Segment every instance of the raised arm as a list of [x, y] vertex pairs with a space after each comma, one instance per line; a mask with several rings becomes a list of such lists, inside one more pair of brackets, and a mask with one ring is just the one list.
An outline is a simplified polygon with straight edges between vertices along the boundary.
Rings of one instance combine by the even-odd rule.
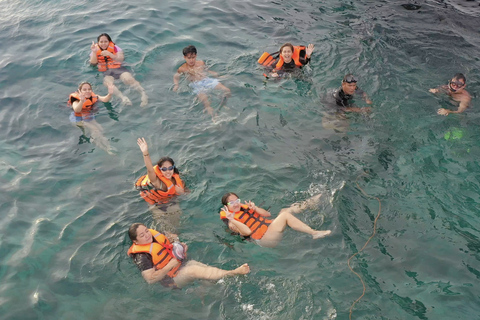
[[98, 96], [98, 99], [103, 102], [109, 102], [113, 94], [115, 87], [112, 82], [109, 84], [108, 85], [108, 94], [105, 96]]
[[98, 62], [97, 57], [98, 45], [92, 41], [91, 49], [90, 62], [92, 65], [96, 65]]
[[256, 213], [262, 216], [266, 217], [270, 217], [271, 215], [271, 213], [264, 209], [259, 207], [255, 206], [254, 202], [250, 201], [244, 203], [247, 205], [248, 205], [249, 209], [254, 211]]
[[146, 282], [150, 284], [157, 282], [161, 280], [174, 268], [180, 264], [180, 262], [179, 261], [175, 259], [171, 259], [171, 260], [164, 268], [157, 270], [154, 268], [142, 271], [142, 275]]
[[151, 182], [157, 189], [161, 189], [162, 185], [162, 183], [155, 173], [149, 153], [148, 148], [148, 146], [144, 138], [137, 138], [137, 143], [141, 150], [144, 158], [145, 165], [147, 169], [147, 173], [149, 178]]

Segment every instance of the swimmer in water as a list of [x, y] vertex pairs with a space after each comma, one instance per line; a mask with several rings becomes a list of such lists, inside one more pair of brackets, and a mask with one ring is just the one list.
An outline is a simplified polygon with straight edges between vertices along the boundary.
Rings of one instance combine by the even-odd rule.
[[188, 260], [184, 258], [188, 247], [182, 243], [183, 249], [181, 253], [182, 257], [178, 257], [178, 253], [173, 250], [172, 243], [179, 240], [175, 235], [169, 237], [152, 229], [149, 229], [144, 225], [140, 223], [133, 223], [129, 229], [128, 234], [133, 243], [128, 252], [129, 255], [140, 270], [145, 281], [150, 284], [158, 282], [167, 287], [176, 288], [180, 288], [197, 279], [216, 281], [226, 276], [244, 275], [250, 272], [249, 264], [244, 264], [237, 268], [232, 270], [224, 270], [214, 267], [209, 266], [194, 260]]
[[85, 129], [87, 129], [91, 135], [93, 142], [108, 153], [110, 154], [114, 154], [114, 152], [108, 141], [103, 134], [103, 129], [95, 119], [95, 114], [96, 102], [100, 101], [105, 103], [110, 101], [114, 90], [113, 85], [109, 84], [108, 86], [108, 94], [105, 96], [99, 96], [93, 93], [91, 84], [88, 82], [82, 82], [79, 86], [77, 91], [69, 95], [68, 104], [73, 110], [70, 117], [70, 121], [83, 130], [85, 134]]
[[215, 116], [213, 108], [211, 106], [210, 102], [206, 93], [213, 89], [222, 90], [224, 93], [224, 97], [221, 102], [224, 103], [226, 98], [230, 96], [231, 92], [230, 89], [221, 84], [217, 79], [207, 77], [208, 73], [218, 78], [218, 73], [208, 70], [204, 62], [205, 61], [197, 60], [197, 50], [195, 46], [191, 45], [183, 48], [183, 55], [186, 62], [179, 67], [173, 78], [174, 86], [172, 91], [177, 91], [179, 87], [179, 83], [182, 75], [185, 75], [190, 84], [189, 85], [193, 90], [193, 94], [196, 94], [198, 98], [204, 105], [206, 111], [212, 118]]
[[228, 226], [230, 230], [245, 237], [248, 237], [254, 240], [260, 245], [264, 247], [275, 247], [283, 237], [283, 232], [287, 226], [297, 231], [309, 234], [314, 239], [319, 239], [331, 234], [331, 230], [314, 230], [294, 216], [309, 207], [312, 207], [319, 199], [321, 195], [315, 196], [301, 203], [296, 203], [289, 207], [282, 209], [277, 217], [272, 220], [268, 219], [271, 215], [271, 213], [257, 206], [251, 201], [245, 201], [244, 205], [234, 192], [228, 192], [222, 198], [223, 209], [220, 213], [220, 218]]
[[304, 66], [309, 63], [310, 59], [315, 47], [313, 44], [309, 44], [306, 48], [294, 47], [291, 43], [286, 43], [279, 49], [279, 56], [277, 61], [272, 65], [276, 67], [271, 71], [270, 76], [276, 78], [286, 74], [292, 73], [295, 71], [300, 69]]
[[[141, 102], [140, 106], [146, 106], [148, 103], [148, 97], [140, 84], [132, 75], [126, 67], [122, 66], [122, 62], [124, 61], [124, 54], [122, 49], [113, 43], [111, 38], [108, 34], [104, 33], [97, 37], [97, 44], [92, 41], [90, 57], [90, 63], [93, 65], [97, 65], [99, 71], [104, 73], [104, 85], [108, 87], [108, 85], [114, 85], [114, 80], [119, 79], [125, 84], [130, 86], [136, 90], [141, 94]], [[123, 94], [115, 85], [114, 88], [114, 94], [121, 98], [122, 102], [127, 105], [132, 105], [130, 99]]]
[[450, 80], [448, 85], [443, 85], [436, 88], [429, 89], [429, 92], [434, 93], [440, 93], [438, 92], [446, 93], [456, 104], [458, 101], [458, 107], [456, 111], [443, 108], [438, 109], [437, 114], [447, 116], [452, 113], [461, 113], [465, 111], [469, 106], [471, 101], [471, 97], [469, 93], [465, 90], [466, 84], [466, 78], [462, 73], [458, 73]]
[[348, 112], [358, 112], [356, 113], [365, 112], [371, 112], [371, 107], [360, 108], [353, 105], [353, 99], [356, 97], [362, 98], [368, 104], [372, 104], [372, 102], [364, 91], [360, 89], [357, 85], [357, 78], [352, 74], [348, 74], [344, 76], [340, 87], [333, 93], [336, 103], [337, 107], [339, 107], [339, 111]]
[[162, 225], [162, 231], [175, 234], [179, 224], [182, 211], [176, 196], [184, 194], [186, 191], [185, 185], [180, 177], [180, 173], [173, 160], [169, 157], [161, 157], [155, 166], [153, 166], [149, 153], [147, 142], [144, 138], [138, 138], [137, 143], [143, 155], [145, 166], [147, 170], [147, 174], [137, 179], [135, 186], [140, 192], [142, 198], [151, 205], [150, 207], [153, 217], [157, 224]]

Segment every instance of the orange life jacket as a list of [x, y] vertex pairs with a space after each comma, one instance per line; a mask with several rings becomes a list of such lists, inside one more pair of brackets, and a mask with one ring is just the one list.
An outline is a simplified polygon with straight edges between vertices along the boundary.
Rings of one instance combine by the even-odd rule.
[[[85, 113], [89, 113], [92, 109], [94, 104], [97, 102], [98, 98], [99, 97], [92, 92], [92, 94], [91, 98], [85, 100], [84, 104], [83, 104], [81, 112], [74, 112], [75, 116], [81, 116], [85, 114]], [[74, 98], [80, 101], [80, 96], [78, 92], [75, 92], [69, 95], [68, 104], [72, 106], [73, 105], [72, 98]]]
[[[303, 50], [303, 56], [305, 56], [305, 52], [306, 48], [305, 46], [294, 46], [294, 50], [292, 56], [292, 60], [294, 60], [295, 64], [297, 67], [301, 67], [304, 65], [300, 60], [300, 55]], [[284, 62], [282, 55], [280, 53], [279, 58], [279, 59], [275, 67], [276, 70], [281, 70], [282, 66], [283, 66]]]
[[[265, 218], [252, 210], [248, 210], [248, 205], [242, 205], [241, 210], [235, 213], [234, 218], [235, 220], [240, 222], [246, 225], [252, 232], [250, 235], [251, 238], [257, 240], [261, 239], [267, 230], [272, 221]], [[226, 219], [226, 212], [222, 210], [220, 213], [220, 219]]]
[[[148, 174], [141, 177], [136, 181], [135, 185], [136, 189], [140, 191], [140, 194], [149, 204], [164, 203], [168, 202], [168, 199], [178, 194], [176, 192], [175, 186], [171, 180], [164, 177], [158, 165], [154, 165], [154, 169], [157, 177], [166, 185], [167, 189], [166, 192], [155, 188], [148, 177]], [[184, 183], [178, 174], [174, 172], [173, 176], [175, 179], [177, 186], [184, 188]]]
[[[109, 57], [106, 57], [100, 54], [103, 50], [99, 48], [96, 53], [98, 70], [101, 72], [107, 71], [109, 69], [113, 69], [118, 68], [121, 66], [121, 62], [115, 60]], [[115, 48], [115, 44], [112, 42], [110, 42], [106, 50], [114, 54], [116, 54]]]
[[[150, 228], [149, 230], [156, 241], [149, 244], [140, 245], [133, 243], [129, 249], [127, 253], [129, 256], [133, 254], [140, 253], [148, 253], [151, 255], [154, 266], [156, 270], [162, 269], [164, 267], [173, 259], [176, 259], [172, 252], [172, 245], [168, 239], [161, 233]], [[171, 270], [167, 275], [172, 278], [176, 276], [179, 268], [182, 265], [180, 264]]]

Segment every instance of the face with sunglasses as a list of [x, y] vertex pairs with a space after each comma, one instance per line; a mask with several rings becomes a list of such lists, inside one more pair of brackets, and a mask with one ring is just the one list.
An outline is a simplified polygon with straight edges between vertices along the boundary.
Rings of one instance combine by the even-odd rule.
[[349, 95], [353, 95], [354, 94], [356, 89], [357, 89], [357, 79], [352, 75], [346, 75], [342, 82], [342, 88], [345, 94]]
[[164, 177], [168, 179], [171, 179], [174, 173], [175, 166], [170, 162], [168, 161], [164, 161], [159, 167]]

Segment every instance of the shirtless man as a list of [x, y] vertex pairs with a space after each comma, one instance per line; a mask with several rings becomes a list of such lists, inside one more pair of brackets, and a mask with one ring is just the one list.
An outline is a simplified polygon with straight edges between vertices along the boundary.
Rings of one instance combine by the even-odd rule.
[[446, 116], [452, 113], [461, 113], [465, 111], [469, 106], [471, 99], [470, 94], [465, 90], [466, 84], [466, 78], [462, 73], [458, 73], [450, 80], [448, 85], [443, 85], [436, 88], [429, 89], [429, 92], [434, 93], [444, 92], [452, 98], [452, 100], [460, 103], [456, 111], [442, 108], [438, 109], [437, 114]]
[[214, 116], [214, 111], [206, 94], [206, 92], [212, 89], [221, 89], [224, 93], [224, 97], [230, 96], [230, 89], [221, 84], [218, 80], [208, 77], [208, 73], [218, 78], [218, 73], [208, 70], [204, 62], [205, 61], [196, 60], [197, 56], [197, 49], [192, 45], [183, 48], [183, 53], [186, 63], [180, 66], [173, 78], [174, 84], [173, 92], [178, 90], [180, 79], [183, 73], [190, 82], [189, 86], [193, 89], [193, 94], [196, 94], [199, 99], [204, 105], [205, 109], [213, 118]]

